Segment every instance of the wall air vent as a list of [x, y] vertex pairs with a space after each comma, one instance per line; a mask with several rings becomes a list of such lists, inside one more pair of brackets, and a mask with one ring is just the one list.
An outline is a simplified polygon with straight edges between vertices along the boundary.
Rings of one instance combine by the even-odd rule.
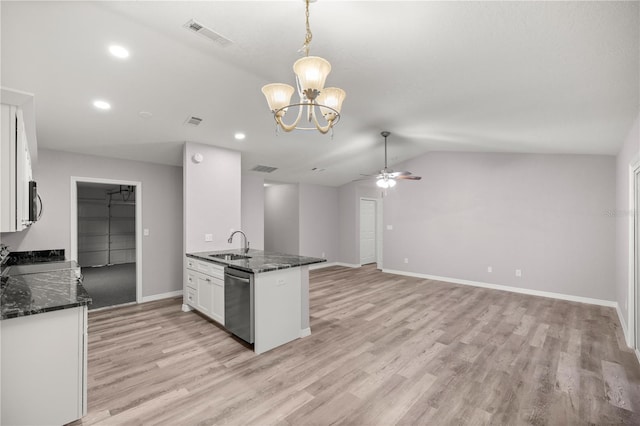
[[232, 44], [232, 41], [218, 33], [198, 22], [192, 19], [183, 25], [183, 27], [191, 31], [209, 39], [221, 46], [224, 47]]
[[271, 173], [276, 170], [277, 170], [277, 167], [273, 167], [261, 165], [258, 165], [251, 169], [251, 171], [253, 171], [267, 173]]
[[191, 116], [187, 118], [184, 124], [186, 125], [197, 126], [203, 121], [202, 119], [194, 116]]

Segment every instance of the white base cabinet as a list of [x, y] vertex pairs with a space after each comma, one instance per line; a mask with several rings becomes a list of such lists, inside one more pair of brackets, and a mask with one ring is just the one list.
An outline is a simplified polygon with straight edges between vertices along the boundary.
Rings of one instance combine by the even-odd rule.
[[210, 262], [202, 261], [187, 257], [185, 263], [186, 267], [185, 272], [184, 303], [219, 323], [224, 326], [224, 267]]
[[2, 373], [1, 388], [1, 425], [62, 425], [81, 418], [86, 414], [87, 364], [87, 306], [79, 307], [8, 319], [0, 321], [1, 339], [1, 369]]

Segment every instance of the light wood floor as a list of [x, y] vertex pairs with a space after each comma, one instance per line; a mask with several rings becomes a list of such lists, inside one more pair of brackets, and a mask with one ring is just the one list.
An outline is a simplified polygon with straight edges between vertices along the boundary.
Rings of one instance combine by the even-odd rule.
[[334, 267], [311, 271], [311, 336], [257, 356], [199, 314], [180, 312], [181, 298], [89, 313], [89, 413], [79, 424], [174, 425], [245, 424], [314, 425], [342, 424], [359, 425], [415, 425], [484, 424], [499, 425], [640, 424], [640, 368], [633, 352], [626, 347], [614, 309], [380, 273], [370, 266], [357, 269]]

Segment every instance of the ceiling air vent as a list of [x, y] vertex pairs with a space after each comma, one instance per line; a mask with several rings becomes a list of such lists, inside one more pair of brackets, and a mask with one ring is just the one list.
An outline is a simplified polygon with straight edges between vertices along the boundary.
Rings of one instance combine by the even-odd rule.
[[251, 171], [253, 171], [266, 173], [270, 173], [278, 169], [275, 167], [266, 166], [262, 165], [258, 165], [251, 169]]
[[194, 116], [191, 116], [187, 118], [184, 124], [186, 125], [197, 126], [203, 121], [202, 119]]
[[218, 33], [198, 22], [192, 19], [183, 25], [183, 27], [191, 31], [209, 39], [213, 41], [219, 45], [223, 47], [230, 45], [232, 41]]

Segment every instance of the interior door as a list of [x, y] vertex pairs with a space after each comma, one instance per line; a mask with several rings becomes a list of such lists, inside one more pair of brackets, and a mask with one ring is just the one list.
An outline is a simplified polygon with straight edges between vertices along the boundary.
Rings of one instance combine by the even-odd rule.
[[634, 219], [634, 266], [634, 293], [635, 301], [634, 305], [635, 317], [635, 346], [636, 350], [640, 350], [640, 209], [640, 168], [635, 170], [634, 179], [634, 188], [633, 192], [634, 196], [634, 207], [633, 211]]
[[362, 265], [376, 262], [376, 200], [360, 199], [360, 262]]

